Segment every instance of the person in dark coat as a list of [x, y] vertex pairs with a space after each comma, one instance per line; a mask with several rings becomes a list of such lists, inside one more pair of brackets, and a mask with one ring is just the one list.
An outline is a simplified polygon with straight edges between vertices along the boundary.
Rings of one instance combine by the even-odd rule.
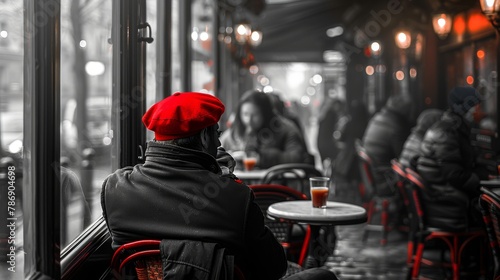
[[[119, 169], [107, 177], [103, 183], [101, 194], [101, 203], [104, 217], [111, 235], [113, 249], [132, 241], [147, 239], [189, 240], [218, 243], [228, 249], [229, 253], [235, 256], [235, 263], [244, 272], [246, 279], [280, 279], [285, 273], [288, 266], [284, 250], [271, 231], [264, 223], [264, 217], [260, 208], [254, 201], [254, 195], [250, 188], [232, 175], [222, 171], [219, 163], [232, 162], [230, 155], [219, 149], [220, 145], [218, 123], [225, 107], [218, 98], [208, 94], [188, 92], [174, 94], [153, 105], [145, 114], [142, 120], [146, 127], [154, 132], [155, 139], [147, 144], [145, 163]], [[312, 279], [336, 279], [335, 275], [327, 270], [316, 269], [307, 272], [322, 277], [326, 274], [331, 278], [311, 278]], [[288, 279], [302, 279], [299, 272]]]
[[481, 101], [480, 97], [473, 87], [455, 87], [449, 95], [449, 109], [445, 111], [441, 119], [427, 130], [420, 148], [420, 155], [417, 161], [417, 171], [428, 184], [423, 198], [427, 209], [429, 225], [445, 225], [453, 229], [461, 229], [469, 224], [474, 216], [472, 212], [478, 210], [471, 207], [471, 201], [476, 200], [479, 194], [480, 180], [489, 177], [485, 167], [477, 166], [473, 148], [470, 142], [470, 131], [474, 112], [477, 106]]
[[380, 196], [391, 196], [396, 193], [391, 183], [394, 177], [391, 165], [391, 160], [399, 157], [412, 126], [412, 106], [411, 101], [408, 97], [401, 95], [393, 95], [388, 100], [383, 108], [371, 118], [365, 131], [362, 142], [367, 154], [372, 158], [374, 180], [376, 185], [376, 194]]
[[417, 124], [413, 128], [411, 133], [404, 144], [404, 146], [398, 161], [406, 167], [409, 167], [411, 162], [415, 165], [414, 161], [416, 156], [420, 155], [420, 145], [422, 141], [426, 131], [435, 123], [442, 117], [443, 111], [439, 109], [427, 109], [422, 112], [417, 119]]
[[323, 164], [326, 162], [333, 162], [337, 156], [338, 150], [333, 137], [333, 133], [338, 122], [340, 118], [344, 115], [345, 111], [345, 104], [341, 99], [337, 98], [327, 98], [324, 102], [320, 109], [318, 117], [318, 127], [317, 146], [320, 157]]
[[339, 120], [338, 125], [333, 133], [333, 137], [336, 141], [339, 152], [335, 159], [332, 174], [335, 176], [340, 176], [346, 179], [351, 180], [360, 178], [359, 170], [357, 163], [354, 144], [356, 139], [361, 139], [363, 136], [369, 119], [369, 115], [365, 105], [359, 100], [353, 100], [350, 104], [348, 113]]

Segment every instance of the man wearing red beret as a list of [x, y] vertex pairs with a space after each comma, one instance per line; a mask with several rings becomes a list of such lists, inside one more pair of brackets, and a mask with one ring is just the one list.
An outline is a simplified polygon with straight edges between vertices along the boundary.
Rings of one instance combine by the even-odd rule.
[[197, 240], [222, 244], [235, 255], [235, 262], [248, 275], [248, 279], [279, 279], [287, 270], [287, 262], [283, 249], [268, 228], [264, 226], [264, 217], [258, 205], [253, 202], [253, 194], [247, 186], [225, 176], [221, 176], [222, 172], [216, 160], [217, 148], [220, 144], [218, 137], [218, 122], [224, 111], [224, 106], [218, 98], [208, 94], [190, 93], [176, 93], [153, 105], [145, 114], [142, 120], [146, 127], [154, 132], [155, 139], [147, 144], [145, 163], [117, 170], [106, 179], [103, 185], [101, 202], [104, 216], [111, 234], [114, 248], [132, 241], [147, 239]]
[[[236, 265], [244, 271], [247, 279], [280, 279], [287, 271], [287, 260], [283, 249], [269, 229], [264, 224], [264, 216], [254, 199], [252, 191], [233, 176], [224, 176], [216, 158], [220, 144], [217, 123], [224, 111], [224, 106], [218, 98], [208, 94], [188, 92], [190, 93], [176, 93], [153, 105], [145, 114], [142, 120], [146, 127], [154, 132], [155, 139], [147, 144], [145, 163], [117, 170], [104, 181], [101, 196], [103, 214], [111, 234], [113, 248], [132, 241], [146, 239], [193, 240], [223, 244], [234, 255]], [[226, 153], [221, 161], [235, 161]], [[308, 276], [315, 271], [304, 271]]]

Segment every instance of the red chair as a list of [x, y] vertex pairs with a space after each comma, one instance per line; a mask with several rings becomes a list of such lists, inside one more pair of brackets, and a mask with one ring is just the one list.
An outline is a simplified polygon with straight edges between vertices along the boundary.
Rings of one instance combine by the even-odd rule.
[[[113, 279], [131, 279], [134, 270], [137, 280], [163, 280], [163, 265], [161, 257], [160, 248], [161, 240], [140, 240], [121, 245], [114, 253], [111, 263], [111, 267]], [[222, 258], [212, 264], [212, 275], [213, 279], [226, 280], [245, 280], [245, 277], [241, 270], [233, 264], [234, 258], [226, 258], [225, 255], [216, 255]]]
[[[381, 197], [377, 195], [375, 183], [373, 174], [372, 161], [362, 145], [361, 140], [356, 139], [355, 144], [356, 154], [357, 154], [362, 180], [358, 187], [360, 193], [363, 206], [367, 212], [367, 223], [364, 229], [363, 242], [365, 242], [370, 231], [377, 231], [382, 232], [382, 237], [380, 241], [381, 245], [386, 245], [387, 241], [388, 233], [392, 230], [392, 226], [390, 224], [389, 209], [391, 202], [396, 198], [390, 197]], [[376, 213], [380, 213], [380, 223], [377, 223], [373, 218]]]
[[[479, 239], [480, 241], [485, 238], [485, 231], [481, 228], [469, 228], [465, 225], [462, 230], [453, 230], [447, 229], [445, 223], [441, 227], [429, 226], [426, 222], [426, 202], [421, 198], [427, 187], [426, 183], [418, 173], [410, 168], [405, 168], [406, 176], [409, 182], [408, 187], [411, 212], [411, 228], [415, 244], [412, 254], [412, 266], [411, 274], [413, 279], [418, 279], [420, 272], [420, 268], [422, 264], [442, 268], [451, 268], [452, 274], [452, 279], [460, 279], [461, 267], [461, 259], [464, 249], [474, 240]], [[426, 246], [430, 240], [440, 240], [445, 244], [449, 255], [449, 261], [445, 260], [442, 253], [441, 260], [437, 261], [423, 258], [423, 254]], [[482, 258], [481, 260], [481, 269], [480, 274], [484, 275], [484, 266]], [[484, 255], [484, 249], [481, 245], [481, 252], [480, 256]]]
[[310, 227], [307, 225], [302, 225], [286, 221], [274, 220], [268, 218], [266, 214], [268, 206], [272, 204], [283, 201], [304, 200], [308, 200], [306, 195], [298, 191], [286, 186], [274, 184], [256, 184], [248, 186], [253, 190], [255, 197], [255, 201], [260, 207], [263, 212], [266, 216], [265, 223], [271, 230], [286, 251], [288, 259], [296, 262], [302, 266], [307, 252], [310, 236]]
[[480, 207], [483, 218], [486, 228], [487, 232], [494, 265], [492, 273], [492, 277], [488, 279], [500, 280], [500, 196], [499, 196], [488, 188], [482, 187], [481, 190], [482, 194], [480, 196]]
[[[400, 196], [403, 200], [406, 212], [406, 219], [408, 219], [407, 223], [409, 223], [409, 213], [411, 212], [410, 203], [407, 192], [406, 187], [407, 181], [406, 180], [407, 175], [404, 167], [396, 158], [391, 161], [391, 166], [393, 170], [397, 177], [395, 185], [397, 189]], [[410, 276], [413, 256], [414, 246], [414, 237], [413, 233], [409, 227], [407, 230], [408, 231], [407, 254], [407, 267], [409, 268], [408, 279]]]

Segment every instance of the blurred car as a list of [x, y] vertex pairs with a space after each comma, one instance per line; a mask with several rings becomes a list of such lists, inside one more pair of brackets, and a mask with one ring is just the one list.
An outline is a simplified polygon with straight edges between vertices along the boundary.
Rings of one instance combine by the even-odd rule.
[[23, 120], [24, 116], [22, 111], [13, 111], [9, 112], [0, 112], [0, 124], [1, 146], [2, 150], [0, 155], [3, 157], [11, 157], [14, 161], [16, 168], [16, 175], [18, 176], [22, 175], [22, 170], [23, 166], [22, 162], [23, 154]]
[[75, 157], [81, 157], [78, 150], [80, 145], [86, 148], [91, 148], [95, 150], [97, 155], [103, 155], [110, 151], [111, 143], [111, 102], [109, 97], [105, 96], [92, 96], [87, 99], [87, 124], [83, 134], [85, 139], [79, 139], [77, 117], [77, 101], [74, 99], [69, 99], [66, 103], [61, 118], [61, 144], [62, 148], [61, 155], [69, 157], [72, 161], [77, 160]]

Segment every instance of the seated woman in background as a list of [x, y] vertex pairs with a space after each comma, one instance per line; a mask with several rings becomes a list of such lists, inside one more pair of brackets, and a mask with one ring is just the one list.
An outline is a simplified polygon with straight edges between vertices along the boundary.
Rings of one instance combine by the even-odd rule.
[[237, 159], [238, 152], [253, 153], [257, 156], [257, 166], [261, 168], [267, 168], [278, 164], [287, 163], [307, 163], [314, 164], [314, 158], [309, 154], [303, 137], [299, 129], [292, 122], [277, 114], [273, 107], [270, 97], [265, 93], [255, 90], [250, 90], [243, 95], [238, 105], [236, 112], [234, 121], [229, 129], [224, 132], [221, 137], [222, 146]]

